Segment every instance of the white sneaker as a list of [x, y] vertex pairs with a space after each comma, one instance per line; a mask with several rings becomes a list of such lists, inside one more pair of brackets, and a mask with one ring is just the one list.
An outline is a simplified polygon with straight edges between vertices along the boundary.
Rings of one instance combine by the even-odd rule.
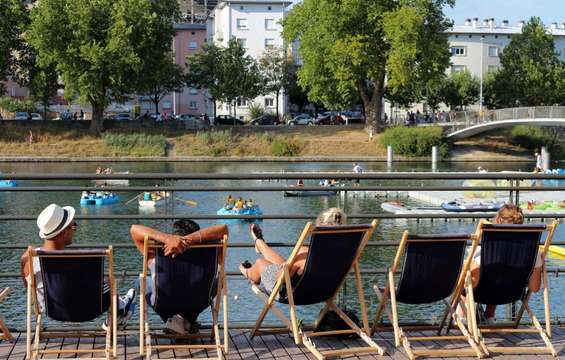
[[185, 320], [182, 316], [178, 315], [174, 315], [174, 316], [168, 319], [165, 325], [164, 333], [165, 332], [171, 334], [183, 335], [186, 334], [185, 325], [184, 327]]

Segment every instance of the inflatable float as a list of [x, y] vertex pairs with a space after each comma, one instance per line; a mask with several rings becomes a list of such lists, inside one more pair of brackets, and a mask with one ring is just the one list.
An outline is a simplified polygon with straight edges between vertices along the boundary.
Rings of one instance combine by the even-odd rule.
[[501, 202], [497, 203], [489, 202], [467, 203], [463, 203], [456, 201], [442, 203], [441, 208], [447, 212], [456, 212], [460, 213], [471, 212], [495, 212], [499, 210], [505, 204]]
[[17, 187], [18, 185], [17, 181], [13, 180], [0, 180], [0, 187]]
[[[116, 186], [129, 186], [129, 180], [125, 179], [97, 179], [92, 181], [99, 186], [109, 185]], [[129, 170], [125, 172], [120, 172], [110, 173], [109, 175], [129, 174]]]
[[86, 194], [81, 197], [80, 201], [80, 205], [108, 205], [116, 203], [119, 201], [119, 195], [112, 193], [107, 194]]
[[148, 193], [144, 193], [143, 197], [141, 197], [138, 201], [138, 206], [141, 208], [154, 208], [165, 204], [167, 199], [170, 197], [170, 192], [166, 192], [164, 197], [162, 196], [153, 196], [153, 194]]
[[[222, 207], [217, 211], [217, 215], [223, 215], [221, 216], [232, 215], [254, 215], [258, 216], [263, 214], [262, 210], [256, 205], [249, 207], [245, 207], [241, 209], [237, 209], [233, 207], [231, 208]], [[255, 219], [226, 219], [224, 220], [247, 221], [255, 221]]]

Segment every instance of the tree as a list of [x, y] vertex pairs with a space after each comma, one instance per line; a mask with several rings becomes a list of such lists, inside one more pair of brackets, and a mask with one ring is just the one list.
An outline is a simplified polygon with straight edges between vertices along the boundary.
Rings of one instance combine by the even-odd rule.
[[214, 44], [209, 44], [204, 45], [199, 53], [188, 57], [188, 69], [186, 77], [187, 86], [194, 88], [207, 90], [213, 103], [214, 112], [213, 116], [216, 117], [216, 109], [217, 101], [221, 96], [224, 84], [222, 82], [222, 68], [217, 64], [220, 64], [222, 55], [222, 49]]
[[310, 100], [321, 102], [330, 108], [335, 102], [335, 96], [347, 98], [352, 92], [358, 93], [363, 102], [367, 119], [377, 132], [382, 128], [383, 98], [385, 91], [393, 96], [399, 92], [417, 95], [416, 91], [404, 91], [407, 87], [416, 88], [442, 75], [449, 64], [450, 57], [446, 33], [451, 24], [442, 11], [445, 5], [453, 6], [454, 0], [435, 0], [377, 1], [355, 0], [338, 1], [332, 0], [305, 0], [292, 8], [284, 22], [283, 36], [287, 42], [299, 41], [299, 51], [303, 64], [299, 72], [299, 83], [308, 93]]
[[59, 88], [58, 75], [54, 64], [50, 64], [43, 66], [38, 66], [33, 68], [30, 73], [30, 77], [28, 85], [32, 98], [41, 104], [43, 109], [43, 116], [44, 120], [47, 120], [47, 113], [51, 99], [56, 95]]
[[479, 95], [479, 86], [480, 88], [479, 80], [466, 70], [466, 71], [451, 73], [445, 82], [441, 90], [443, 102], [452, 108], [459, 107], [464, 107], [477, 102]]
[[563, 103], [565, 99], [565, 65], [560, 60], [555, 50], [553, 36], [547, 32], [539, 17], [532, 17], [522, 30], [521, 34], [514, 35], [511, 41], [500, 57], [502, 67], [494, 76], [494, 83], [489, 90], [490, 96], [496, 99], [497, 106], [512, 107], [518, 104], [522, 106], [530, 106], [551, 105]]
[[294, 59], [286, 52], [283, 49], [275, 47], [268, 47], [258, 61], [261, 74], [265, 83], [264, 88], [265, 94], [275, 93], [276, 99], [276, 115], [279, 119], [279, 99], [281, 91], [285, 91], [286, 93], [290, 85], [292, 69], [294, 65]]
[[162, 59], [164, 55], [170, 51], [170, 46], [174, 33], [173, 23], [178, 18], [178, 3], [174, 0], [41, 0], [32, 12], [32, 23], [27, 38], [37, 53], [39, 65], [55, 64], [65, 87], [65, 96], [70, 97], [78, 96], [79, 101], [92, 105], [92, 113], [91, 131], [98, 133], [103, 130], [102, 120], [106, 106], [113, 101], [122, 101], [127, 98], [127, 94], [135, 92], [139, 86], [139, 76], [142, 72], [155, 71], [159, 65], [154, 59]]
[[171, 92], [183, 90], [182, 89], [185, 83], [185, 79], [182, 67], [173, 62], [172, 54], [169, 53], [164, 56], [159, 63], [161, 65], [152, 72], [145, 73], [141, 75], [140, 89], [142, 93], [150, 97], [155, 107], [155, 112], [159, 113], [158, 106], [164, 96]]
[[[25, 47], [25, 43], [23, 40], [23, 34], [27, 25], [29, 20], [27, 11], [22, 1], [18, 0], [0, 0], [0, 82], [5, 81], [10, 77], [15, 77], [14, 75], [19, 67], [20, 59], [18, 55]], [[4, 93], [3, 85], [0, 83], [0, 94]]]

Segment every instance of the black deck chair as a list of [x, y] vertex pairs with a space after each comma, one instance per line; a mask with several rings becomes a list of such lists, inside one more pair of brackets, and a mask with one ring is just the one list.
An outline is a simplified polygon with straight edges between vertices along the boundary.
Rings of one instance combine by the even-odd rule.
[[[3, 319], [1, 315], [0, 316], [0, 339], [2, 338], [5, 340], [9, 341], [13, 341], [13, 336], [12, 336], [10, 331], [5, 324]], [[11, 289], [8, 287], [0, 291], [0, 304], [10, 293]]]
[[[146, 237], [144, 243], [144, 261], [143, 272], [140, 276], [141, 289], [140, 294], [140, 353], [150, 360], [154, 349], [163, 350], [172, 348], [201, 349], [216, 350], [218, 359], [223, 359], [223, 351], [228, 352], [227, 291], [224, 263], [227, 246], [227, 236], [220, 241], [190, 246], [188, 250], [174, 258], [164, 255], [162, 244], [155, 242]], [[164, 321], [177, 314], [192, 323], [196, 321], [199, 314], [207, 308], [211, 308], [213, 325], [210, 332], [202, 332], [197, 334], [179, 335], [158, 334], [151, 331], [147, 315], [149, 299], [145, 294], [148, 271], [149, 249], [153, 249], [155, 253], [155, 297], [154, 310]], [[167, 338], [171, 339], [188, 338], [204, 338], [206, 337], [214, 339], [214, 344], [192, 345], [152, 345], [152, 338]], [[224, 345], [222, 344], [219, 329], [218, 316], [222, 299], [224, 303], [223, 312]]]
[[[403, 235], [392, 266], [388, 272], [387, 286], [382, 290], [375, 284], [374, 289], [380, 302], [372, 329], [371, 334], [378, 330], [388, 330], [393, 329], [395, 337], [395, 345], [404, 347], [410, 359], [420, 356], [449, 356], [474, 355], [480, 357], [484, 356], [478, 342], [474, 341], [468, 330], [455, 311], [459, 297], [464, 286], [463, 280], [469, 268], [471, 261], [471, 257], [477, 245], [477, 237], [469, 234], [450, 234], [410, 235], [406, 230]], [[454, 320], [462, 334], [461, 336], [407, 336], [408, 331], [431, 330], [430, 326], [413, 326], [409, 328], [400, 326], [397, 303], [420, 305], [431, 304], [441, 301], [445, 302], [447, 311]], [[414, 349], [409, 341], [450, 341], [455, 339], [466, 340], [469, 344], [469, 349]], [[394, 279], [394, 275], [403, 261], [402, 272], [397, 287]], [[468, 242], [472, 242], [470, 254], [465, 261], [465, 252]], [[391, 325], [386, 325], [381, 322], [385, 312], [390, 321]], [[472, 311], [473, 304], [467, 300], [465, 304], [468, 310]], [[387, 304], [390, 299], [392, 311], [387, 311]]]
[[[522, 304], [512, 324], [499, 324], [492, 326], [478, 326], [476, 316], [471, 321], [474, 326], [473, 334], [476, 339], [481, 341], [481, 346], [491, 352], [516, 353], [549, 353], [556, 357], [556, 352], [550, 340], [551, 334], [551, 323], [549, 303], [549, 291], [545, 264], [542, 269], [543, 294], [546, 325], [544, 329], [529, 306], [529, 300], [532, 294], [528, 287], [529, 278], [534, 268], [539, 250], [544, 260], [550, 246], [558, 221], [548, 224], [530, 224], [524, 225], [488, 224], [483, 221], [479, 224], [477, 232], [480, 237], [480, 253], [481, 257], [479, 281], [473, 293], [474, 301], [481, 304], [499, 305], [514, 303], [520, 301]], [[537, 333], [546, 345], [542, 347], [517, 347], [487, 346], [480, 333], [505, 333], [503, 332], [524, 333]], [[519, 328], [525, 310], [533, 322], [533, 327]], [[548, 233], [541, 249], [543, 233]]]
[[[51, 354], [76, 353], [105, 353], [104, 360], [116, 355], [116, 323], [117, 301], [116, 288], [113, 272], [113, 251], [111, 246], [106, 249], [94, 250], [66, 250], [52, 251], [36, 250], [30, 247], [28, 251], [31, 280], [28, 286], [27, 309], [27, 346], [26, 350], [28, 359], [35, 359], [40, 356], [46, 358]], [[64, 337], [64, 334], [51, 334], [42, 328], [42, 315], [38, 301], [36, 281], [33, 270], [33, 259], [38, 257], [40, 266], [43, 285], [44, 305], [44, 316], [57, 321], [78, 323], [90, 321], [95, 319], [107, 312], [108, 316], [106, 330], [102, 332], [87, 332], [73, 331], [73, 336], [99, 336], [104, 335], [106, 339], [105, 349], [78, 349], [70, 351], [63, 349], [52, 349], [40, 350], [40, 342], [45, 338]], [[105, 284], [105, 276], [104, 271], [106, 258], [108, 262], [108, 284]], [[35, 317], [35, 328], [34, 341], [32, 346], [32, 317]]]
[[[311, 223], [307, 223], [291, 254], [283, 266], [281, 273], [271, 294], [266, 294], [259, 286], [253, 285], [252, 290], [266, 303], [251, 333], [251, 337], [268, 331], [259, 330], [267, 313], [271, 310], [293, 334], [296, 345], [303, 343], [312, 354], [318, 359], [324, 359], [328, 357], [352, 354], [375, 353], [384, 354], [384, 350], [368, 336], [369, 330], [365, 300], [358, 261], [364, 248], [378, 225], [376, 219], [372, 224], [336, 226], [314, 227]], [[315, 328], [328, 311], [334, 311], [351, 328], [346, 330], [326, 331], [306, 331], [298, 324], [295, 307], [299, 305], [311, 305], [325, 302], [325, 306], [320, 313]], [[354, 271], [363, 324], [363, 329], [356, 325], [335, 303], [335, 299], [347, 276], [352, 270]], [[356, 334], [369, 346], [327, 351], [319, 351], [310, 338], [338, 334]], [[291, 279], [290, 270], [295, 261], [300, 249], [310, 237], [309, 250], [303, 274]], [[280, 309], [276, 307], [275, 301], [289, 305], [291, 319], [288, 319]]]

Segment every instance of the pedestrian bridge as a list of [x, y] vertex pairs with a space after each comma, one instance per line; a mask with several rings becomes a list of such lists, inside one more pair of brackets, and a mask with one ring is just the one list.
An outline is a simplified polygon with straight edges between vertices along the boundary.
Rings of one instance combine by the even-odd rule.
[[561, 126], [565, 127], [565, 106], [547, 106], [543, 107], [533, 107], [511, 108], [487, 111], [481, 116], [477, 113], [468, 113], [470, 112], [459, 113], [458, 119], [449, 126], [447, 130], [447, 138], [457, 140], [470, 137], [485, 132], [500, 128], [511, 127], [519, 125], [525, 125], [554, 127]]

